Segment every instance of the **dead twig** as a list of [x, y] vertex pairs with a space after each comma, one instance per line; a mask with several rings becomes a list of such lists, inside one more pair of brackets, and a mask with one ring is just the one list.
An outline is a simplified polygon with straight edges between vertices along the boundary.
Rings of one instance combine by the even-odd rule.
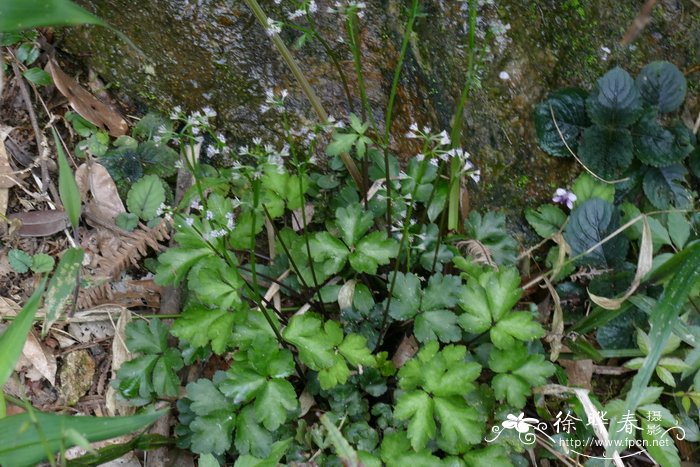
[[639, 13], [635, 18], [627, 30], [621, 41], [621, 46], [626, 46], [633, 42], [651, 21], [651, 12], [658, 0], [647, 0], [642, 7]]

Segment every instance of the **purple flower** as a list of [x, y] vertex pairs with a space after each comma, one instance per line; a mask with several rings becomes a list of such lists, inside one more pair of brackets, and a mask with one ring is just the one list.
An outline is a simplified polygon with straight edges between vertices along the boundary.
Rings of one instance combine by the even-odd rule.
[[553, 202], [561, 204], [565, 204], [569, 209], [573, 209], [573, 205], [577, 198], [575, 194], [563, 188], [558, 188], [555, 193], [554, 197], [552, 199]]

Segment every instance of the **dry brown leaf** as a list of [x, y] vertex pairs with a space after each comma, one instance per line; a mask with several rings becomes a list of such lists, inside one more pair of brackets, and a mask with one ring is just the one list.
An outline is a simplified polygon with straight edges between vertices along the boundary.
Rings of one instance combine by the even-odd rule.
[[[130, 360], [134, 356], [129, 352], [125, 342], [125, 330], [126, 326], [132, 319], [132, 313], [127, 309], [123, 307], [115, 326], [115, 333], [112, 345], [112, 379], [114, 379], [118, 370], [124, 362]], [[121, 415], [125, 416], [135, 414], [135, 408], [117, 398], [115, 390], [110, 386], [107, 391], [105, 397], [105, 404], [107, 411], [110, 416], [114, 416]]]
[[9, 221], [16, 220], [22, 222], [17, 232], [20, 237], [40, 237], [52, 235], [65, 229], [70, 225], [68, 217], [64, 211], [54, 210], [48, 210], [46, 211], [33, 211], [14, 213], [8, 216]]
[[559, 295], [549, 280], [545, 276], [544, 281], [552, 299], [554, 306], [554, 312], [552, 318], [551, 329], [545, 340], [550, 343], [550, 360], [553, 362], [557, 360], [561, 351], [562, 345], [561, 341], [564, 333], [564, 325], [563, 312]]
[[313, 396], [308, 391], [304, 390], [299, 397], [300, 413], [299, 417], [304, 417], [308, 412], [315, 404], [315, 400]]
[[564, 369], [568, 377], [569, 386], [580, 387], [591, 390], [591, 382], [594, 366], [592, 360], [562, 360], [558, 362]]
[[100, 101], [72, 78], [62, 71], [55, 61], [52, 58], [47, 65], [48, 70], [52, 77], [57, 88], [68, 100], [72, 108], [81, 116], [95, 125], [107, 131], [111, 136], [118, 137], [126, 134], [128, 130], [128, 124], [115, 110]]
[[646, 215], [641, 215], [643, 224], [637, 268], [634, 278], [627, 291], [621, 297], [614, 299], [597, 296], [588, 291], [590, 299], [596, 304], [605, 309], [611, 310], [615, 310], [619, 309], [623, 302], [635, 292], [643, 279], [652, 268], [653, 254], [653, 247], [652, 236]]
[[17, 362], [16, 369], [24, 367], [33, 368], [36, 372], [27, 371], [27, 375], [32, 381], [37, 381], [43, 377], [47, 379], [54, 386], [57, 367], [56, 357], [40, 342], [32, 331], [28, 335], [22, 351], [22, 357]]
[[118, 214], [126, 212], [124, 205], [119, 196], [117, 188], [111, 176], [105, 167], [97, 163], [84, 164], [77, 168], [75, 175], [76, 182], [80, 191], [82, 200], [87, 201], [87, 191], [91, 193], [99, 214], [102, 219], [108, 219], [113, 220]]
[[304, 216], [307, 226], [311, 221], [315, 211], [314, 204], [309, 203], [304, 206], [304, 212], [302, 217], [301, 207], [297, 209], [292, 212], [292, 227], [294, 231], [298, 231], [304, 228]]
[[[4, 219], [7, 212], [9, 197], [9, 188], [16, 184], [14, 178], [10, 175], [12, 172], [12, 168], [9, 163], [8, 157], [4, 141], [5, 137], [0, 137], [0, 218]], [[6, 221], [1, 221], [3, 231], [6, 231]], [[8, 133], [4, 132], [2, 133], [6, 135]]]
[[417, 353], [419, 347], [418, 343], [412, 335], [404, 337], [404, 338], [399, 345], [393, 357], [392, 358], [392, 362], [395, 368], [400, 368]]

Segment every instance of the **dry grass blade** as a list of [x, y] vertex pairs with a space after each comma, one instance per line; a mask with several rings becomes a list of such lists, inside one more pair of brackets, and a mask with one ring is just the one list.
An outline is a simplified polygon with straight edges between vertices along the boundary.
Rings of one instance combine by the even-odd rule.
[[622, 303], [626, 300], [636, 291], [644, 277], [648, 274], [652, 267], [653, 253], [653, 249], [652, 236], [647, 218], [644, 214], [642, 217], [643, 226], [637, 268], [634, 278], [627, 291], [621, 297], [614, 299], [597, 296], [588, 291], [590, 299], [596, 304], [603, 308], [610, 310], [618, 310]]
[[466, 247], [467, 254], [474, 259], [476, 263], [490, 266], [496, 268], [497, 266], [492, 257], [491, 251], [487, 246], [475, 239], [471, 239], [469, 240], [457, 243], [457, 248], [460, 249]]
[[81, 116], [95, 125], [107, 131], [111, 136], [118, 137], [126, 134], [128, 130], [128, 124], [116, 111], [100, 101], [72, 78], [62, 71], [55, 61], [52, 58], [48, 63], [47, 67], [57, 88], [68, 100], [71, 107]]
[[564, 326], [563, 311], [561, 305], [561, 301], [559, 296], [555, 289], [547, 278], [544, 278], [545, 285], [551, 296], [554, 306], [554, 310], [550, 333], [546, 336], [545, 340], [550, 343], [551, 352], [550, 353], [550, 360], [554, 362], [558, 359], [562, 346], [561, 342], [564, 332]]
[[[568, 388], [574, 393], [581, 403], [588, 418], [588, 422], [592, 427], [597, 438], [601, 441], [602, 445], [607, 446], [609, 442], [609, 435], [607, 429], [599, 411], [589, 398], [589, 390], [577, 388]], [[625, 467], [618, 453], [614, 452], [612, 460], [617, 467]]]

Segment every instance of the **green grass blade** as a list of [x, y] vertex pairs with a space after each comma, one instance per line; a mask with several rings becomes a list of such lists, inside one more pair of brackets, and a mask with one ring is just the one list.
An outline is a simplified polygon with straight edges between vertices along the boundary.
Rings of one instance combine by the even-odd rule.
[[[700, 278], [700, 243], [696, 243], [677, 254], [682, 255], [683, 261], [679, 263], [676, 272], [667, 285], [650, 319], [651, 328], [649, 334], [649, 338], [651, 343], [648, 356], [632, 381], [632, 386], [626, 398], [623, 414], [635, 413], [643, 394], [649, 383], [660, 359], [664, 348], [671, 334], [680, 312], [684, 307], [691, 291]], [[615, 439], [621, 439], [622, 433], [612, 430], [611, 437]], [[611, 428], [616, 426], [616, 420], [612, 419], [610, 423]]]
[[40, 285], [25, 304], [12, 323], [0, 337], [0, 388], [2, 388], [14, 369], [16, 362], [22, 351], [27, 336], [33, 323], [33, 319], [39, 306], [46, 281], [44, 279]]
[[56, 149], [58, 154], [59, 176], [59, 194], [65, 210], [74, 229], [77, 228], [80, 216], [81, 203], [80, 192], [68, 162], [60, 140], [55, 129], [52, 128]]
[[[135, 431], [148, 426], [163, 415], [165, 411], [126, 417], [109, 417], [71, 416], [37, 412], [33, 414], [37, 422], [32, 422], [30, 414], [26, 413], [13, 416], [0, 420], [0, 465], [18, 467], [34, 465], [45, 459], [46, 455], [40, 446], [45, 445], [54, 453], [59, 451], [62, 445], [68, 448], [71, 444], [67, 438], [67, 432], [73, 430], [89, 441], [94, 442], [109, 439]], [[36, 428], [40, 425], [40, 433]]]
[[14, 32], [37, 27], [85, 24], [94, 24], [108, 27], [107, 23], [69, 0], [7, 0], [0, 2], [0, 32]]

